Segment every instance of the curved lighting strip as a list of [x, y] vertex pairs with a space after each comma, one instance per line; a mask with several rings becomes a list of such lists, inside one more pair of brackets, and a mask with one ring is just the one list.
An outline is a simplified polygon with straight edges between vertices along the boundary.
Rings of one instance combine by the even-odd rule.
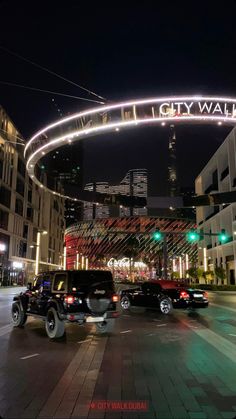
[[28, 148], [33, 141], [39, 136], [51, 129], [61, 125], [74, 119], [101, 112], [112, 110], [129, 106], [144, 105], [151, 103], [155, 103], [179, 101], [203, 101], [236, 103], [236, 98], [231, 98], [217, 97], [196, 95], [194, 96], [178, 96], [155, 98], [151, 98], [131, 101], [121, 102], [117, 104], [99, 107], [97, 108], [93, 108], [89, 110], [77, 113], [70, 116], [62, 119], [51, 124], [39, 131], [32, 137], [26, 145], [24, 153], [25, 154]]
[[[31, 154], [27, 160], [26, 167], [30, 177], [42, 188], [60, 197], [76, 201], [79, 201], [79, 199], [64, 195], [54, 191], [44, 186], [36, 177], [34, 171], [36, 164], [41, 157], [54, 149], [67, 144], [71, 144], [75, 141], [88, 137], [97, 133], [111, 130], [119, 131], [119, 128], [134, 126], [141, 124], [160, 123], [164, 125], [168, 122], [172, 123], [181, 121], [184, 122], [189, 121], [216, 122], [220, 125], [224, 123], [236, 124], [236, 117], [224, 115], [223, 116], [203, 113], [195, 115], [191, 114], [182, 114], [178, 116], [172, 115], [156, 117], [153, 111], [153, 117], [143, 118], [137, 118], [136, 111], [134, 107], [133, 119], [116, 121], [117, 122], [106, 123], [88, 128], [79, 128], [74, 131], [55, 138], [48, 139], [48, 143], [42, 145], [38, 144], [38, 149]], [[191, 101], [196, 104], [197, 101], [212, 102], [231, 103], [236, 104], [236, 99], [215, 97], [191, 96], [183, 96], [179, 97], [175, 96], [164, 98], [152, 98], [148, 99], [124, 102], [112, 105], [95, 108], [82, 112], [73, 115], [60, 120], [50, 125], [39, 131], [30, 139], [25, 148], [25, 153], [35, 139], [44, 133], [46, 133], [57, 126], [61, 126], [74, 119], [106, 111], [117, 109], [121, 109], [126, 110], [126, 107], [159, 103], [165, 104], [176, 101], [175, 105], [180, 101]]]

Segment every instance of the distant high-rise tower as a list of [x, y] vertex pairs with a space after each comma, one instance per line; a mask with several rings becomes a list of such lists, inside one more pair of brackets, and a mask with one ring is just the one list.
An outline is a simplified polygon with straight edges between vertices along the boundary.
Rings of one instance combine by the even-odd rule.
[[178, 195], [179, 189], [177, 174], [176, 160], [176, 136], [175, 129], [174, 125], [170, 125], [169, 149], [168, 164], [168, 188], [169, 196], [174, 196]]

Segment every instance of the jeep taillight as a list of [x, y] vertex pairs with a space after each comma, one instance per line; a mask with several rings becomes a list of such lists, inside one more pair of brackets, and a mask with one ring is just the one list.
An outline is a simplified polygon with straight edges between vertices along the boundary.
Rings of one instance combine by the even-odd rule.
[[112, 297], [112, 302], [118, 302], [119, 300], [119, 299], [118, 295], [114, 294]]
[[189, 294], [185, 291], [181, 291], [180, 294], [180, 298], [184, 298], [185, 299], [189, 298]]
[[67, 296], [64, 298], [64, 302], [68, 304], [73, 304], [75, 300], [75, 297], [73, 296]]

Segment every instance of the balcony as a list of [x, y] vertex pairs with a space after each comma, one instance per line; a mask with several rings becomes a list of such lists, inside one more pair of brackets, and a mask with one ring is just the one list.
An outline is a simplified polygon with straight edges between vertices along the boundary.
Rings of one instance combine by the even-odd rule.
[[206, 189], [204, 192], [206, 194], [208, 194], [213, 191], [218, 191], [218, 185], [216, 184], [212, 184], [207, 188]]
[[229, 174], [229, 167], [225, 167], [227, 168], [225, 169], [224, 170], [221, 174], [220, 180], [223, 181]]

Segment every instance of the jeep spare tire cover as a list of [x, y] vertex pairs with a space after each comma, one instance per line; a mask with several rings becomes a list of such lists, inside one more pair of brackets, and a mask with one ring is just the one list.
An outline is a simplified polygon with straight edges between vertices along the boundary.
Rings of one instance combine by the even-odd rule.
[[106, 289], [106, 285], [100, 284], [98, 286], [94, 286], [89, 293], [86, 300], [88, 307], [94, 315], [95, 314], [103, 314], [107, 311], [108, 307], [111, 302], [112, 291], [108, 289]]

